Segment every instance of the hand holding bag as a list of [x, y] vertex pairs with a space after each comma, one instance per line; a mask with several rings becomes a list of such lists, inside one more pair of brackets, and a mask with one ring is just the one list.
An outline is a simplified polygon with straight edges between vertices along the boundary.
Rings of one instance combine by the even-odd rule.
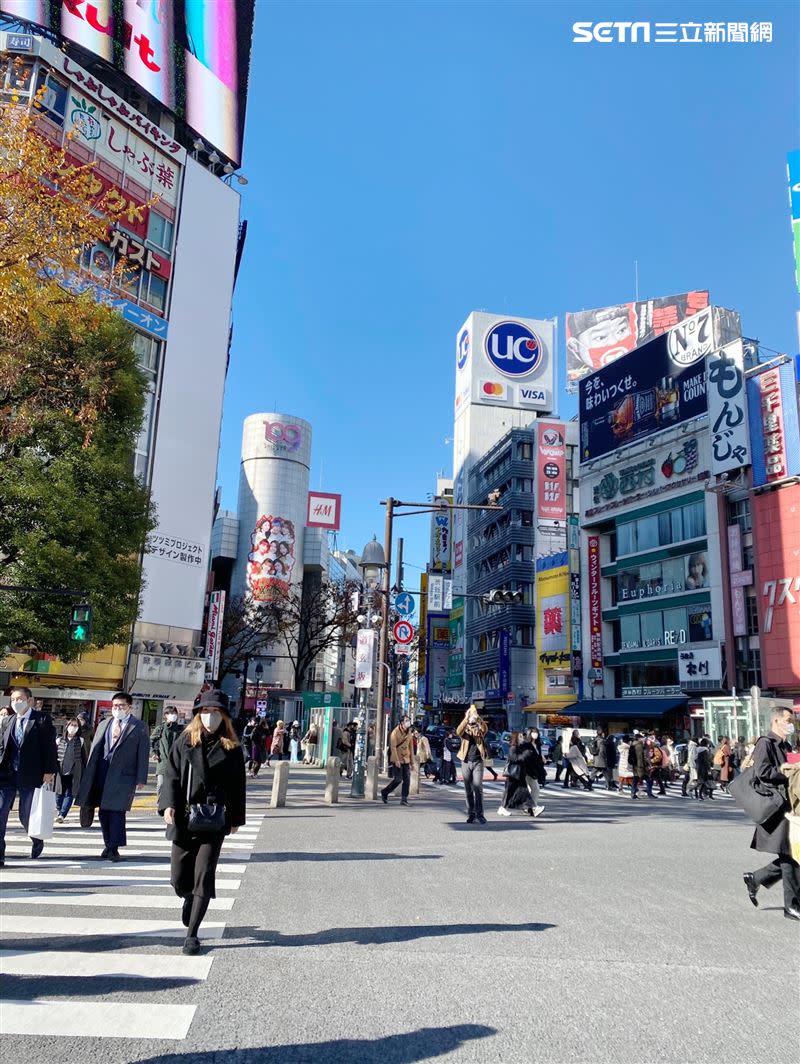
[[217, 801], [216, 796], [208, 795], [205, 802], [191, 803], [191, 791], [192, 769], [190, 764], [187, 786], [187, 800], [188, 828], [189, 834], [201, 834], [224, 833], [226, 828], [225, 808], [223, 803]]
[[523, 781], [523, 766], [521, 762], [514, 761], [507, 764], [505, 771], [506, 778], [519, 782]]
[[756, 825], [763, 825], [786, 807], [786, 800], [779, 790], [760, 781], [754, 774], [753, 767], [741, 771], [728, 786], [728, 792], [737, 804]]
[[54, 831], [54, 825], [56, 814], [56, 800], [54, 791], [50, 785], [45, 785], [35, 789], [32, 801], [28, 827], [28, 833], [31, 838], [43, 840], [52, 838]]

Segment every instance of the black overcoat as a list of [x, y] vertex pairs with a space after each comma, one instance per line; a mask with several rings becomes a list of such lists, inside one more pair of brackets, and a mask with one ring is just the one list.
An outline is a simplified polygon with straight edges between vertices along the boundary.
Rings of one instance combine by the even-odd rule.
[[[188, 803], [203, 802], [212, 795], [224, 803], [226, 814], [225, 835], [229, 834], [232, 826], [240, 826], [246, 823], [246, 777], [244, 757], [240, 745], [227, 751], [218, 737], [212, 735], [196, 746], [190, 746], [188, 730], [182, 733], [172, 746], [165, 769], [158, 811], [162, 815], [167, 808], [175, 809], [175, 824], [167, 826], [166, 837], [185, 847], [190, 839], [187, 830], [187, 807]], [[191, 768], [191, 791], [188, 786]]]
[[754, 749], [753, 762], [753, 775], [762, 783], [779, 792], [784, 798], [784, 807], [762, 825], [757, 824], [751, 844], [751, 848], [765, 852], [782, 855], [790, 854], [789, 831], [789, 824], [784, 815], [790, 808], [787, 789], [788, 779], [779, 767], [787, 760], [786, 754], [791, 747], [771, 731], [768, 736], [759, 738]]

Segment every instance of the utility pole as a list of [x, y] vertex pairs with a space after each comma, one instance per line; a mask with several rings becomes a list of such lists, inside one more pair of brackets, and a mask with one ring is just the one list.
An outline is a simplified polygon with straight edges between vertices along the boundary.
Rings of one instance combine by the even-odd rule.
[[394, 510], [395, 500], [390, 496], [386, 501], [386, 509], [384, 551], [386, 566], [383, 572], [382, 591], [382, 625], [380, 631], [380, 640], [375, 738], [377, 767], [380, 773], [384, 762], [384, 724], [385, 716], [384, 703], [386, 692], [386, 684], [390, 611], [391, 567]]

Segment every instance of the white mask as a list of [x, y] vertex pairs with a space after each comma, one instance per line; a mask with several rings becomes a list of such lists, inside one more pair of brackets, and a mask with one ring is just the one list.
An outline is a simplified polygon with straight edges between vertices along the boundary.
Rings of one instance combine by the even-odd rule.
[[213, 732], [219, 728], [222, 719], [220, 711], [201, 712], [201, 720], [203, 725], [208, 731]]
[[74, 737], [78, 731], [78, 727], [68, 727], [67, 730], [67, 735], [70, 737]]
[[16, 699], [11, 701], [11, 706], [15, 713], [21, 716], [27, 712], [28, 708], [28, 702], [24, 699]]
[[785, 734], [787, 738], [791, 736], [795, 733], [795, 728], [793, 724], [787, 724], [785, 727]]
[[112, 707], [112, 715], [114, 719], [120, 722], [125, 722], [130, 714], [130, 710], [126, 707], [116, 707]]
[[177, 714], [171, 713], [166, 715], [166, 719], [168, 723], [173, 723], [177, 721]]

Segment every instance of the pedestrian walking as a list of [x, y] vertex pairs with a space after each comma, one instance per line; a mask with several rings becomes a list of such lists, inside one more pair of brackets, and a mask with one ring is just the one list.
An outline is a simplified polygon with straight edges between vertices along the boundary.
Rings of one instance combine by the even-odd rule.
[[665, 788], [662, 792], [661, 772], [664, 759], [663, 753], [654, 735], [650, 734], [646, 740], [644, 749], [645, 761], [647, 794], [649, 798], [655, 798], [653, 791], [654, 784], [658, 784], [660, 793], [666, 794]]
[[76, 720], [72, 719], [67, 722], [63, 736], [57, 741], [58, 777], [56, 782], [57, 822], [62, 824], [66, 818], [80, 788], [83, 771], [87, 762], [87, 752]]
[[177, 738], [182, 732], [184, 727], [178, 720], [177, 707], [171, 705], [164, 708], [164, 721], [154, 729], [150, 740], [151, 750], [156, 760], [156, 793], [158, 801], [163, 783], [163, 776], [171, 748]]
[[719, 771], [719, 778], [721, 789], [726, 792], [728, 783], [732, 780], [734, 774], [733, 761], [733, 753], [728, 736], [721, 736], [719, 746], [715, 752], [713, 761], [715, 766]]
[[302, 739], [305, 749], [303, 764], [312, 764], [316, 757], [316, 751], [318, 740], [318, 731], [316, 723], [312, 722]]
[[702, 801], [707, 793], [709, 799], [713, 799], [713, 789], [708, 781], [711, 767], [710, 742], [708, 738], [704, 736], [699, 741], [695, 755], [695, 769], [694, 798]]
[[299, 763], [300, 731], [299, 722], [295, 719], [288, 730], [288, 746], [291, 763]]
[[546, 784], [546, 773], [544, 761], [541, 751], [541, 742], [538, 729], [530, 728], [518, 749], [522, 755], [526, 786], [529, 792], [532, 804], [526, 807], [530, 815], [537, 817], [543, 813], [545, 808], [540, 801], [540, 787]]
[[787, 919], [800, 920], [800, 865], [792, 856], [789, 835], [789, 824], [785, 814], [791, 810], [788, 792], [788, 779], [781, 769], [791, 751], [791, 741], [795, 733], [793, 714], [789, 709], [779, 709], [772, 714], [769, 734], [759, 738], [755, 746], [753, 762], [753, 775], [763, 792], [779, 796], [784, 800], [780, 809], [763, 823], [756, 826], [751, 845], [752, 849], [777, 855], [773, 861], [752, 873], [744, 873], [744, 880], [752, 905], [758, 906], [757, 892], [761, 887], [768, 888], [782, 879], [784, 914]]
[[523, 739], [521, 733], [515, 730], [512, 734], [509, 742], [508, 761], [506, 767], [504, 793], [498, 812], [500, 816], [511, 816], [513, 810], [525, 807], [527, 812], [532, 813], [533, 807], [531, 794], [528, 788], [526, 780], [526, 752], [523, 746]]
[[441, 783], [451, 785], [457, 785], [457, 781], [456, 758], [461, 746], [461, 742], [454, 729], [450, 729], [444, 741], [443, 748], [443, 755], [441, 771], [442, 776]]
[[697, 780], [696, 761], [698, 745], [697, 739], [694, 736], [690, 737], [687, 745], [686, 758], [684, 766], [684, 774], [682, 782], [682, 796], [687, 798], [690, 785], [694, 790]]
[[407, 806], [410, 783], [410, 774], [412, 759], [412, 746], [411, 721], [408, 715], [404, 714], [399, 725], [390, 733], [390, 749], [389, 754], [391, 782], [380, 791], [383, 804], [388, 804], [388, 796], [402, 783], [400, 804]]
[[250, 756], [248, 766], [248, 773], [251, 778], [257, 777], [259, 770], [265, 758], [265, 746], [267, 734], [266, 726], [261, 718], [256, 718], [250, 734]]
[[732, 745], [733, 760], [733, 764], [735, 772], [741, 771], [741, 766], [747, 755], [747, 750], [744, 736], [739, 735], [737, 739], [736, 743]]
[[472, 703], [468, 708], [463, 719], [457, 727], [457, 734], [461, 741], [458, 755], [462, 765], [462, 776], [464, 784], [467, 804], [467, 823], [486, 823], [483, 802], [483, 780], [485, 763], [487, 755], [485, 740], [488, 725], [479, 715], [476, 706]]
[[283, 720], [277, 720], [274, 731], [273, 730], [270, 756], [275, 758], [279, 761], [283, 760], [286, 755], [286, 746], [287, 738], [285, 724]]
[[633, 771], [629, 763], [629, 755], [631, 740], [631, 734], [625, 733], [620, 741], [617, 751], [617, 774], [620, 793], [624, 792], [624, 787], [627, 786], [632, 789], [633, 779]]
[[565, 767], [564, 763], [563, 744], [562, 738], [559, 734], [551, 752], [551, 760], [556, 766], [555, 782], [560, 782], [561, 775]]
[[634, 731], [628, 754], [628, 760], [631, 771], [632, 780], [631, 785], [631, 799], [637, 799], [639, 786], [644, 780], [648, 796], [652, 798], [652, 780], [648, 774], [644, 746], [644, 738], [638, 731]]
[[203, 692], [193, 709], [193, 720], [174, 745], [170, 754], [159, 809], [167, 826], [166, 835], [171, 841], [171, 884], [177, 895], [183, 899], [182, 921], [187, 930], [182, 952], [193, 956], [200, 951], [198, 932], [211, 900], [216, 897], [215, 874], [225, 836], [236, 833], [246, 821], [246, 779], [243, 752], [229, 716], [229, 699], [221, 690]]
[[674, 744], [670, 736], [661, 736], [660, 744], [662, 753], [662, 764], [659, 779], [659, 790], [662, 795], [666, 795], [666, 790], [667, 784], [671, 782], [673, 778], [674, 770], [673, 764], [674, 760]]
[[[26, 687], [14, 687], [11, 691], [11, 705], [12, 715], [0, 718], [0, 867], [4, 864], [6, 826], [14, 800], [18, 797], [18, 819], [27, 833], [32, 802], [36, 788], [53, 784], [58, 766], [55, 731], [50, 716], [33, 708], [33, 701], [30, 689]], [[43, 840], [32, 838], [31, 859], [38, 859], [43, 849]]]
[[608, 791], [616, 789], [616, 785], [613, 778], [617, 757], [616, 746], [612, 737], [607, 735], [603, 729], [599, 727], [593, 745], [593, 766], [595, 773], [595, 783], [599, 777], [605, 779]]
[[567, 768], [563, 786], [565, 789], [572, 785], [577, 787], [578, 781], [586, 790], [592, 790], [592, 785], [586, 760], [586, 747], [580, 737], [580, 732], [576, 728], [572, 733], [568, 750], [566, 754]]
[[418, 765], [418, 771], [423, 771], [426, 777], [430, 776], [433, 770], [432, 767], [434, 763], [430, 743], [427, 737], [422, 733], [416, 724], [414, 730], [416, 738], [416, 757]]
[[142, 721], [132, 716], [132, 696], [120, 690], [112, 697], [112, 716], [101, 722], [96, 731], [79, 792], [78, 805], [98, 810], [104, 845], [101, 857], [116, 862], [122, 859], [118, 849], [126, 845], [126, 813], [131, 808], [135, 792], [146, 784], [148, 772], [149, 739], [147, 729]]

